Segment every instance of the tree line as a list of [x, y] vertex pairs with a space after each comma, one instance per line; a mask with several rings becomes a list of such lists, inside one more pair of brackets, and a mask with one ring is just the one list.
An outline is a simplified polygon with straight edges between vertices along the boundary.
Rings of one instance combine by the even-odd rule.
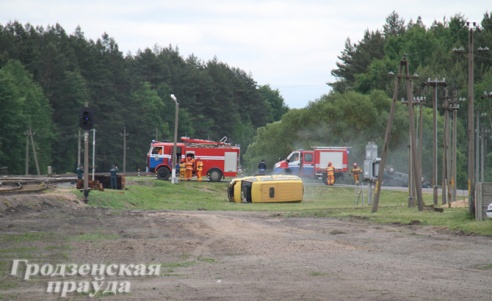
[[[420, 76], [414, 81], [414, 95], [428, 99], [422, 109], [422, 124], [417, 108], [416, 123], [423, 127], [423, 176], [430, 180], [432, 161], [432, 90], [422, 84], [428, 79], [445, 78], [449, 97], [455, 90], [459, 98], [467, 96], [468, 57], [453, 50], [463, 48], [467, 54], [470, 28], [465, 17], [459, 14], [447, 19], [437, 20], [427, 27], [420, 19], [405, 21], [395, 11], [388, 16], [382, 29], [366, 30], [361, 41], [354, 43], [348, 38], [331, 73], [336, 80], [329, 83], [333, 90], [300, 109], [288, 109], [278, 91], [267, 86], [258, 87], [252, 76], [215, 58], [205, 62], [192, 55], [187, 58], [181, 56], [177, 47], [154, 47], [123, 56], [115, 41], [106, 34], [96, 41], [86, 39], [80, 28], [68, 36], [59, 24], [45, 28], [11, 22], [0, 27], [0, 119], [0, 166], [7, 166], [12, 173], [23, 173], [27, 130], [32, 129], [42, 166], [52, 165], [56, 172], [74, 171], [77, 156], [78, 110], [87, 102], [95, 109], [97, 134], [96, 169], [105, 171], [112, 164], [122, 165], [123, 131], [127, 132], [127, 171], [145, 167], [145, 155], [152, 139], [172, 140], [175, 104], [168, 95], [175, 94], [180, 102], [179, 135], [213, 140], [228, 136], [231, 142], [241, 144], [243, 168], [252, 173], [261, 159], [265, 159], [269, 169], [295, 149], [319, 146], [351, 146], [349, 161], [361, 164], [365, 157], [365, 146], [370, 140], [381, 148], [396, 78], [387, 75], [397, 71], [401, 59], [406, 54], [412, 74]], [[409, 120], [407, 106], [398, 104], [391, 134], [388, 163], [404, 173], [408, 171]], [[492, 52], [476, 52], [474, 58], [475, 107], [484, 112], [490, 111], [490, 100], [482, 96], [485, 91], [492, 91]], [[464, 101], [458, 111], [458, 169], [457, 186], [466, 189], [467, 143], [466, 130], [468, 105]], [[492, 49], [492, 17], [487, 11], [479, 24], [481, 29], [474, 32], [475, 48]], [[446, 90], [442, 88], [437, 91], [438, 109], [439, 164], [441, 164], [444, 111], [442, 104]], [[398, 99], [406, 97], [405, 89], [400, 87]], [[492, 177], [492, 169], [486, 168], [488, 180]], [[492, 162], [487, 154], [487, 167]], [[490, 117], [482, 122], [490, 125]]]
[[126, 164], [128, 172], [146, 168], [146, 154], [152, 139], [173, 140], [175, 104], [169, 94], [176, 94], [180, 105], [178, 135], [204, 139], [219, 140], [226, 135], [229, 142], [246, 146], [252, 141], [257, 128], [278, 120], [289, 110], [279, 92], [268, 85], [258, 86], [252, 76], [239, 68], [232, 67], [216, 58], [205, 62], [193, 55], [186, 58], [181, 56], [177, 47], [162, 47], [156, 46], [125, 55], [119, 50], [117, 42], [106, 33], [95, 41], [85, 38], [82, 28], [78, 27], [73, 34], [67, 34], [60, 24], [45, 27], [19, 23], [15, 21], [0, 26], [0, 140], [0, 167], [7, 167], [11, 174], [24, 174], [26, 154], [29, 158], [29, 173], [35, 173], [32, 149], [31, 132], [42, 175], [46, 173], [47, 166], [51, 166], [56, 173], [72, 172], [76, 169], [79, 137], [78, 112], [86, 103], [95, 110], [96, 150], [96, 171], [107, 171], [112, 164], [123, 165], [123, 138], [127, 141]]

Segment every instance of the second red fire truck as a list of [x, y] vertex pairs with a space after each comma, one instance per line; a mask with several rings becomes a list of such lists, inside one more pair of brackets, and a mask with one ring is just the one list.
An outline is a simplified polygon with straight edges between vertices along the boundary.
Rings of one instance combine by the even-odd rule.
[[289, 154], [285, 160], [276, 163], [273, 170], [273, 174], [290, 174], [297, 175], [301, 177], [317, 178], [321, 178], [322, 182], [326, 184], [326, 169], [330, 161], [336, 169], [335, 175], [335, 179], [342, 178], [343, 180], [344, 174], [342, 174], [348, 170], [348, 161], [349, 147], [332, 147], [316, 146], [311, 150], [296, 150]]
[[[207, 176], [211, 182], [216, 182], [220, 181], [225, 177], [236, 177], [239, 167], [240, 147], [226, 142], [228, 138], [224, 137], [218, 142], [214, 141], [197, 139], [192, 139], [188, 137], [181, 137], [181, 142], [177, 143], [176, 160], [177, 163], [189, 156], [195, 159], [198, 158], [203, 162], [203, 174]], [[149, 172], [155, 172], [158, 179], [168, 180], [172, 173], [172, 161], [174, 142], [164, 142], [152, 141], [150, 149], [147, 155], [147, 167]]]

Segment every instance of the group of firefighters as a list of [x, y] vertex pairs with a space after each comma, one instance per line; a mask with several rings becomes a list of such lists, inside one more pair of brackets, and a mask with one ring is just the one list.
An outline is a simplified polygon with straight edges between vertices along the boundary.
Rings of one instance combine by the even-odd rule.
[[198, 181], [201, 182], [202, 180], [203, 163], [200, 158], [196, 158], [196, 159], [191, 156], [187, 156], [186, 159], [181, 159], [180, 164], [176, 164], [176, 171], [179, 172], [181, 180], [185, 180], [190, 181], [193, 175], [193, 170], [195, 170]]
[[[332, 163], [333, 162], [329, 162], [326, 170], [327, 172], [327, 184], [330, 185], [334, 185], [335, 181], [335, 168]], [[361, 172], [362, 174], [362, 169], [356, 164], [358, 163], [354, 163], [349, 175], [353, 175], [355, 183], [357, 186], [360, 184], [359, 180]]]

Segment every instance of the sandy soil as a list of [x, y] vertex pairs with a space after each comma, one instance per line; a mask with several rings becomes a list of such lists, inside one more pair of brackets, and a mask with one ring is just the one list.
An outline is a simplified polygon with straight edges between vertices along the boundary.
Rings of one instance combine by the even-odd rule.
[[[0, 297], [6, 300], [492, 300], [492, 238], [460, 235], [440, 228], [417, 225], [376, 225], [363, 220], [347, 220], [324, 218], [291, 218], [282, 214], [241, 212], [114, 211], [89, 207], [74, 199], [64, 199], [57, 194], [40, 198], [24, 197], [32, 202], [29, 208], [15, 205], [22, 203], [21, 197], [9, 198], [12, 207], [0, 214], [0, 255], [3, 262], [23, 258], [37, 264], [161, 264], [160, 276], [108, 276], [102, 281], [130, 281], [132, 292], [113, 295], [100, 293], [92, 298], [86, 294], [70, 293], [63, 299], [59, 293], [47, 293], [47, 283], [55, 278], [41, 275], [29, 280], [22, 280], [22, 275], [10, 276], [11, 268], [7, 262], [1, 281]], [[22, 240], [7, 239], [7, 234], [42, 233], [42, 239]], [[63, 278], [58, 281], [94, 281], [94, 279], [76, 275]]]

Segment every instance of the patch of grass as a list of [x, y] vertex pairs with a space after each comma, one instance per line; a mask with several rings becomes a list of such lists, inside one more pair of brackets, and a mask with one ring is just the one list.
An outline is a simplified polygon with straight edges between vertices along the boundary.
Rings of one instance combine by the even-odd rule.
[[182, 262], [170, 262], [162, 263], [161, 266], [163, 269], [161, 273], [164, 276], [168, 276], [183, 277], [186, 275], [180, 274], [176, 274], [175, 271], [176, 268], [187, 267], [188, 267], [192, 266], [196, 264], [196, 261], [184, 261]]
[[309, 275], [310, 276], [318, 277], [323, 276], [321, 277], [328, 276], [330, 275], [328, 273], [320, 272], [310, 272]]
[[[227, 198], [227, 190], [228, 182], [213, 183], [211, 182], [181, 181], [177, 184], [173, 184], [169, 181], [157, 180], [153, 177], [127, 177], [127, 190], [118, 190], [92, 191], [89, 196], [89, 205], [120, 210], [136, 209], [141, 210], [200, 210], [223, 211], [260, 211], [280, 213], [287, 217], [327, 217], [365, 220], [378, 223], [393, 224], [409, 224], [417, 222], [421, 225], [441, 226], [458, 232], [492, 236], [492, 220], [477, 222], [468, 215], [467, 208], [445, 208], [443, 213], [431, 211], [418, 211], [418, 207], [408, 208], [408, 191], [381, 190], [378, 209], [377, 213], [372, 213], [372, 205], [367, 204], [367, 189], [364, 190], [364, 205], [359, 190], [353, 187], [339, 186], [321, 186], [305, 185], [303, 201], [298, 203], [260, 203], [246, 204], [229, 202]], [[432, 204], [432, 193], [423, 193], [424, 204]]]
[[163, 263], [162, 262], [161, 267], [172, 269], [182, 267], [188, 267], [196, 264], [196, 261], [185, 261], [181, 262], [171, 262]]
[[169, 262], [163, 263], [161, 264], [161, 268], [163, 268], [162, 275], [169, 276], [184, 276], [179, 274], [174, 274], [175, 270], [175, 269], [193, 266], [199, 263], [200, 262], [210, 263], [214, 263], [215, 261], [214, 259], [210, 258], [204, 258], [200, 257], [196, 260], [188, 260], [189, 256], [183, 256], [184, 261], [174, 262]]
[[22, 254], [34, 251], [34, 252], [38, 249], [35, 247], [31, 247], [23, 246], [25, 247], [20, 247], [6, 248], [0, 249], [0, 256], [5, 254], [9, 254], [11, 253], [15, 254], [20, 257], [22, 257]]
[[17, 286], [15, 282], [7, 282], [3, 281], [1, 282], [0, 283], [0, 290], [5, 290], [9, 289], [14, 288]]
[[199, 261], [204, 262], [211, 263], [215, 263], [215, 260], [211, 258], [198, 258]]
[[40, 241], [44, 241], [49, 240], [49, 239], [54, 237], [54, 233], [40, 232], [24, 232], [26, 233], [16, 234], [0, 234], [0, 241], [7, 242], [18, 243], [27, 242]]

